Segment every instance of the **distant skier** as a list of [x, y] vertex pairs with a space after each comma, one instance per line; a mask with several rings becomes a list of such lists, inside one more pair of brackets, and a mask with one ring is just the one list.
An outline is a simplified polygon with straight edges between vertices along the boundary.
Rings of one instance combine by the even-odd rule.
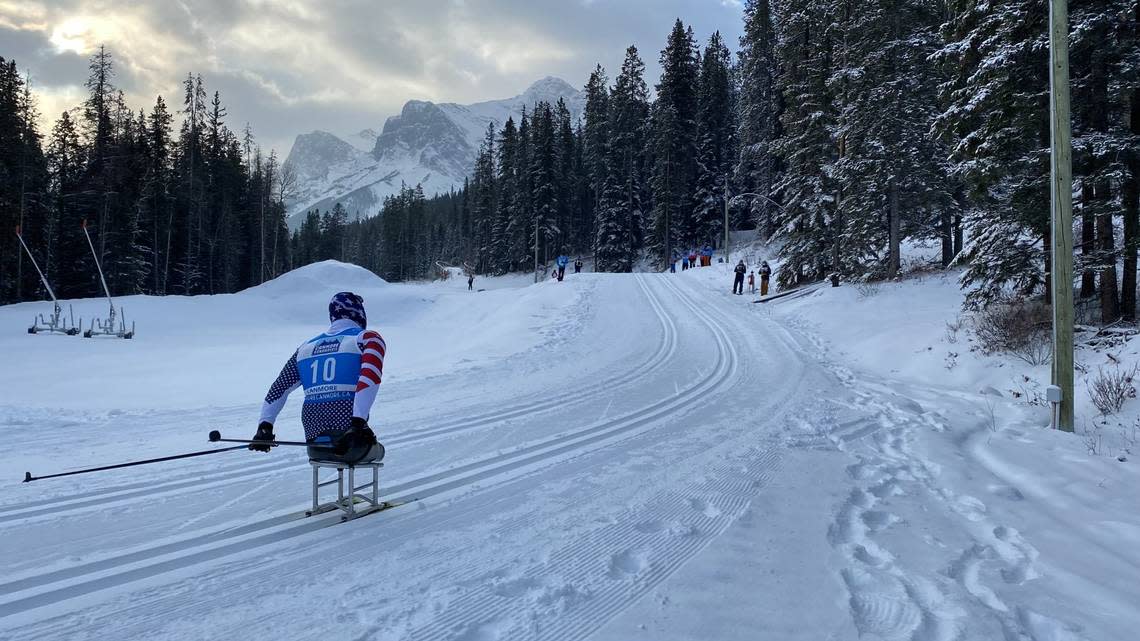
[[574, 262], [574, 273], [576, 274], [580, 273], [583, 266], [583, 263], [580, 257]]
[[556, 260], [557, 270], [557, 280], [562, 281], [564, 277], [566, 268], [569, 262], [569, 258], [565, 255], [559, 255]]
[[750, 294], [755, 294], [756, 292], [755, 280], [755, 276], [754, 272], [750, 271], [748, 275], [748, 282], [749, 290]]
[[766, 261], [762, 261], [761, 265], [759, 269], [761, 280], [761, 289], [760, 293], [762, 297], [768, 295], [769, 285], [769, 281], [772, 270]]
[[743, 260], [741, 260], [734, 269], [734, 275], [733, 294], [739, 295], [743, 295], [744, 280], [744, 276], [747, 270], [746, 266]]
[[468, 275], [468, 287], [469, 291], [473, 290], [474, 273]]
[[367, 321], [362, 297], [350, 292], [341, 292], [334, 295], [329, 304], [330, 326], [325, 332], [303, 343], [288, 360], [267, 394], [262, 407], [259, 425], [250, 449], [268, 453], [274, 440], [273, 424], [292, 391], [303, 385], [305, 397], [301, 417], [306, 439], [311, 445], [330, 446], [334, 449], [309, 449], [310, 458], [348, 462], [374, 460], [383, 456], [383, 451], [367, 421], [381, 381], [386, 345], [379, 332], [366, 329]]

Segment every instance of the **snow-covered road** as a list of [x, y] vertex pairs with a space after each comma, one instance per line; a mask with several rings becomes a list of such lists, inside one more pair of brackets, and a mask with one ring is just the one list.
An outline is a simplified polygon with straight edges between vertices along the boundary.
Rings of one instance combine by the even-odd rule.
[[[29, 402], [0, 406], [4, 429], [18, 444], [0, 454], [0, 470], [15, 481], [28, 465], [37, 473], [206, 447], [204, 434], [213, 427], [242, 438], [252, 431], [258, 399], [292, 346], [319, 325], [320, 300], [341, 286], [363, 291], [375, 324], [388, 338], [391, 357], [372, 422], [389, 449], [381, 490], [400, 507], [342, 525], [334, 514], [304, 518], [311, 475], [301, 452], [237, 453], [0, 488], [0, 638], [7, 639], [659, 639], [914, 639], [1067, 638], [1070, 629], [1047, 616], [1032, 586], [1041, 573], [1037, 550], [982, 500], [962, 491], [971, 481], [945, 484], [928, 439], [954, 433], [948, 414], [965, 403], [934, 406], [932, 391], [909, 392], [855, 375], [827, 356], [826, 347], [767, 312], [710, 287], [714, 275], [578, 275], [559, 283], [472, 293], [446, 285], [392, 286], [326, 263], [235, 296], [133, 300], [146, 324], [133, 344], [50, 337], [0, 337], [0, 347], [49, 361], [30, 378], [0, 380]], [[117, 348], [112, 380], [44, 383], [52, 362], [66, 356], [92, 369]], [[188, 361], [173, 377], [188, 394], [147, 399], [145, 372]], [[278, 423], [279, 438], [299, 436], [295, 400]], [[1013, 500], [1019, 492], [1008, 483], [989, 482], [992, 501]], [[1106, 624], [1087, 638], [1109, 640], [1136, 617]], [[0, 309], [4, 325], [18, 325], [29, 306]], [[1140, 576], [1135, 557], [1125, 557], [1125, 582]], [[953, 439], [949, 453], [975, 452], [968, 439]], [[57, 408], [47, 399], [70, 393]]]

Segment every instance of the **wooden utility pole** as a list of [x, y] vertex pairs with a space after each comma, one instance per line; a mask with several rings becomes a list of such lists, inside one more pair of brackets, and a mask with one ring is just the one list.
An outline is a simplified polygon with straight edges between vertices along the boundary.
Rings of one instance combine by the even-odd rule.
[[1071, 139], [1069, 66], [1068, 57], [1068, 15], [1067, 0], [1050, 0], [1051, 169], [1052, 294], [1053, 335], [1052, 384], [1060, 388], [1061, 397], [1057, 410], [1057, 427], [1064, 431], [1074, 432], [1074, 404], [1073, 333], [1074, 312], [1072, 282], [1073, 273]]

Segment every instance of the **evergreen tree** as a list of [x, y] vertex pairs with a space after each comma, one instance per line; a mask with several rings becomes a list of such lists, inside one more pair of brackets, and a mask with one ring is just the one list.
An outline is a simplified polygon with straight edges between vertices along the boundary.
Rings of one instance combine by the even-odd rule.
[[780, 27], [775, 51], [781, 62], [775, 84], [782, 97], [785, 108], [781, 116], [782, 133], [772, 147], [772, 152], [783, 159], [784, 171], [773, 189], [780, 194], [783, 206], [778, 212], [776, 237], [783, 241], [781, 252], [783, 263], [777, 281], [784, 287], [822, 278], [827, 274], [829, 261], [827, 226], [834, 213], [835, 187], [828, 173], [837, 155], [830, 133], [836, 122], [836, 109], [828, 82], [833, 71], [832, 53], [834, 32], [828, 30], [831, 19], [827, 5], [817, 0], [806, 1], [782, 7], [778, 15]]
[[588, 175], [592, 207], [596, 208], [600, 201], [606, 176], [606, 157], [610, 135], [609, 128], [609, 96], [608, 81], [604, 70], [599, 64], [591, 74], [585, 88], [586, 99], [583, 116], [584, 122], [582, 145], [583, 149], [583, 161]]
[[645, 205], [647, 198], [645, 147], [647, 143], [646, 132], [649, 108], [647, 86], [644, 79], [645, 67], [636, 48], [630, 45], [627, 49], [623, 65], [609, 99], [610, 111], [607, 118], [609, 126], [609, 141], [605, 162], [602, 195], [595, 213], [595, 268], [599, 271], [630, 272], [637, 253], [644, 244]]
[[974, 306], [1000, 299], [1009, 287], [1020, 294], [1032, 294], [1044, 284], [1044, 241], [1049, 233], [1048, 165], [1050, 134], [1048, 111], [1048, 65], [1046, 5], [1028, 0], [1003, 0], [983, 6], [963, 0], [951, 3], [950, 18], [943, 27], [944, 45], [937, 55], [951, 75], [943, 88], [944, 110], [935, 123], [952, 146], [954, 176], [962, 181], [969, 206], [964, 217], [970, 239], [963, 252], [969, 266], [962, 279], [963, 286], [971, 289], [968, 300]]
[[773, 153], [773, 144], [782, 134], [780, 119], [783, 107], [782, 96], [776, 86], [778, 67], [776, 52], [776, 36], [770, 0], [748, 0], [745, 6], [744, 32], [740, 40], [740, 66], [741, 86], [738, 107], [738, 131], [739, 155], [735, 178], [741, 191], [760, 195], [749, 200], [751, 217], [765, 238], [774, 233], [778, 210], [778, 195], [774, 190], [782, 166], [780, 158]]
[[555, 147], [555, 132], [553, 111], [549, 103], [541, 102], [534, 106], [530, 147], [531, 152], [530, 165], [528, 169], [531, 183], [531, 203], [535, 235], [531, 248], [544, 262], [555, 255], [561, 248], [551, 246], [560, 233], [558, 226], [558, 215], [560, 210], [557, 165], [557, 151]]
[[704, 51], [699, 82], [697, 118], [697, 174], [694, 184], [693, 207], [693, 225], [695, 242], [711, 244], [723, 236], [725, 198], [728, 178], [733, 169], [734, 115], [730, 54], [717, 31], [711, 38]]
[[697, 92], [699, 80], [699, 58], [692, 31], [678, 19], [660, 56], [662, 75], [657, 87], [657, 98], [653, 110], [652, 133], [652, 152], [655, 158], [652, 172], [653, 218], [651, 249], [656, 265], [668, 264], [670, 255], [680, 243], [698, 243], [698, 232], [692, 215], [694, 186], [697, 168], [696, 124], [697, 114]]
[[[492, 246], [493, 230], [496, 208], [496, 172], [494, 155], [495, 151], [495, 132], [493, 123], [488, 125], [487, 133], [478, 154], [475, 168], [471, 182], [473, 231], [475, 239], [475, 254], [473, 255], [478, 273], [486, 273], [494, 269], [501, 258], [496, 252], [498, 248]], [[393, 227], [385, 225], [384, 232], [389, 233]]]
[[505, 273], [513, 268], [511, 259], [510, 226], [521, 201], [516, 194], [520, 186], [518, 160], [519, 136], [512, 117], [508, 119], [499, 135], [497, 183], [499, 187], [497, 207], [491, 233], [491, 253], [495, 258], [491, 271], [497, 274]]

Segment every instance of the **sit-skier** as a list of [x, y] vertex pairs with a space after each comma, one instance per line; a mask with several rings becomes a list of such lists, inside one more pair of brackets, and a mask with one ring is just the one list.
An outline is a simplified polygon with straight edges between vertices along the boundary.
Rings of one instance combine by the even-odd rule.
[[305, 396], [301, 414], [306, 440], [310, 445], [309, 454], [311, 459], [355, 463], [377, 460], [383, 457], [384, 451], [367, 422], [381, 380], [386, 344], [378, 332], [366, 329], [367, 321], [362, 297], [350, 292], [335, 294], [329, 304], [330, 326], [325, 332], [303, 343], [288, 360], [264, 399], [259, 425], [249, 449], [268, 452], [274, 439], [273, 424], [291, 392], [301, 385]]

